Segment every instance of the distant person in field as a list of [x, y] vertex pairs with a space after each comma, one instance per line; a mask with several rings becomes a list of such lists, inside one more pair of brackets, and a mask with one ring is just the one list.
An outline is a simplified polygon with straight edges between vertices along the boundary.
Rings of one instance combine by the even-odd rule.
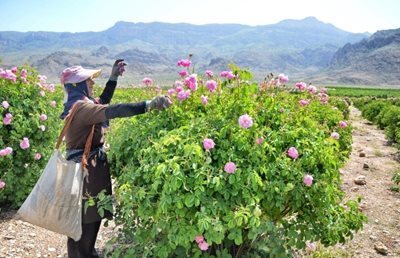
[[93, 138], [91, 145], [90, 152], [87, 158], [87, 171], [83, 187], [82, 235], [80, 241], [75, 241], [71, 238], [68, 238], [67, 246], [69, 258], [80, 258], [99, 257], [95, 249], [95, 245], [102, 218], [112, 218], [112, 211], [105, 211], [104, 216], [100, 216], [96, 205], [90, 207], [85, 211], [84, 207], [88, 196], [95, 198], [102, 190], [108, 195], [112, 195], [111, 181], [108, 163], [104, 148], [104, 127], [108, 125], [108, 120], [119, 117], [128, 117], [144, 113], [150, 110], [163, 110], [171, 105], [171, 100], [166, 96], [158, 96], [149, 101], [145, 101], [136, 103], [126, 103], [109, 105], [114, 93], [117, 83], [118, 78], [125, 70], [126, 64], [123, 59], [117, 59], [112, 68], [111, 74], [101, 95], [97, 99], [93, 98], [93, 87], [95, 83], [93, 80], [100, 75], [101, 70], [86, 69], [80, 66], [73, 66], [65, 69], [62, 73], [60, 82], [64, 85], [65, 95], [64, 110], [60, 117], [63, 119], [67, 117], [72, 107], [76, 105], [77, 110], [68, 130], [65, 137], [67, 152], [67, 160], [72, 160], [76, 162], [81, 162], [86, 141], [91, 130], [95, 124]]

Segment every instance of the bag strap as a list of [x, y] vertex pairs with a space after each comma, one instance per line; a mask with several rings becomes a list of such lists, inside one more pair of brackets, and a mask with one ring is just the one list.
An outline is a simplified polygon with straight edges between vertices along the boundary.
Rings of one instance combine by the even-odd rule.
[[[76, 102], [72, 107], [70, 112], [68, 116], [66, 117], [64, 126], [58, 138], [56, 146], [56, 149], [60, 149], [59, 148], [66, 133], [78, 109], [78, 106]], [[84, 170], [87, 170], [87, 158], [89, 154], [93, 138], [95, 125], [93, 125], [86, 141], [84, 149], [84, 152], [82, 156], [82, 165]]]

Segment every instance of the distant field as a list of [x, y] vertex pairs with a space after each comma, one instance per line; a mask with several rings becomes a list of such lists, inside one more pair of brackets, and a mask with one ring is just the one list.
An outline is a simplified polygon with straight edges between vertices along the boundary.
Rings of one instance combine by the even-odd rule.
[[379, 88], [379, 86], [376, 86], [376, 88], [370, 87], [366, 88], [345, 86], [327, 86], [329, 95], [338, 96], [360, 97], [365, 96], [372, 96], [384, 98], [391, 97], [400, 97], [400, 88], [398, 89]]

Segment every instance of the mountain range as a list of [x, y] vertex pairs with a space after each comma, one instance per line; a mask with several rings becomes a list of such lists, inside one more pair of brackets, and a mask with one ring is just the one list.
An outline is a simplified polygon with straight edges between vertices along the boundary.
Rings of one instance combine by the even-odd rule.
[[286, 73], [292, 81], [297, 80], [325, 84], [400, 85], [400, 29], [379, 31], [372, 35], [368, 33], [352, 33], [339, 29], [333, 25], [321, 22], [312, 16], [301, 20], [284, 20], [275, 24], [259, 26], [251, 26], [236, 24], [218, 24], [196, 25], [181, 23], [174, 24], [157, 22], [145, 23], [117, 22], [112, 28], [99, 32], [68, 33], [64, 32], [24, 32], [4, 31], [0, 32], [0, 56], [3, 68], [28, 63], [38, 69], [40, 73], [45, 74], [51, 79], [56, 80], [61, 71], [66, 67], [78, 64], [88, 68], [104, 68], [103, 79], [106, 79], [112, 63], [117, 58], [124, 58], [128, 65], [123, 78], [123, 83], [138, 84], [143, 77], [150, 77], [160, 84], [169, 83], [178, 78], [176, 62], [180, 59], [187, 59], [191, 53], [195, 72], [201, 74], [208, 68], [216, 73], [228, 69], [227, 64], [232, 63], [252, 71], [256, 80], [261, 80], [269, 73]]

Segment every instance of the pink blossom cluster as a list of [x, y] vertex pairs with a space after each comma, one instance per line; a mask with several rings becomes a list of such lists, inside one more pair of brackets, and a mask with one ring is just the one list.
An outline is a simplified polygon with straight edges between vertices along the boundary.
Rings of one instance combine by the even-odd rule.
[[321, 92], [318, 94], [320, 101], [320, 103], [324, 105], [328, 103], [329, 97], [326, 93]]
[[305, 91], [307, 87], [306, 83], [302, 82], [298, 82], [295, 84], [295, 88], [301, 92]]
[[323, 87], [321, 88], [320, 88], [319, 92], [325, 94], [327, 94], [328, 89], [324, 87]]
[[237, 77], [233, 74], [233, 72], [231, 71], [222, 71], [220, 74], [220, 76], [225, 78], [228, 79], [233, 79]]
[[[177, 82], [176, 80], [174, 84], [175, 88], [181, 87], [180, 88], [184, 87], [183, 86], [183, 85], [182, 81], [177, 80]], [[178, 92], [179, 92], [178, 88], [177, 91]]]
[[196, 244], [197, 242], [199, 249], [200, 247], [200, 250], [204, 251], [208, 250], [209, 246], [209, 244], [207, 243], [202, 235], [198, 235], [200, 236], [196, 236], [195, 238]]
[[310, 84], [307, 88], [307, 91], [311, 94], [316, 94], [318, 90], [317, 89], [315, 86], [311, 85]]
[[188, 68], [191, 64], [191, 61], [187, 59], [182, 59], [177, 62], [177, 66], [180, 66]]
[[213, 76], [213, 72], [211, 70], [207, 70], [206, 69], [205, 74], [208, 78], [212, 78]]
[[177, 92], [176, 91], [174, 88], [171, 88], [167, 90], [168, 95], [172, 96], [173, 95]]
[[285, 83], [289, 82], [289, 80], [288, 76], [287, 76], [284, 74], [279, 74], [278, 76], [278, 80], [280, 84], [287, 84]]
[[197, 74], [191, 74], [190, 76], [186, 77], [184, 82], [185, 84], [190, 90], [195, 91], [197, 90], [197, 85], [198, 87], [197, 80]]
[[217, 86], [217, 82], [213, 80], [209, 80], [206, 82], [206, 86], [207, 88], [210, 92], [214, 92], [216, 90]]
[[1, 78], [12, 81], [14, 84], [16, 81], [17, 77], [15, 73], [11, 70], [4, 70], [0, 68], [0, 78]]
[[178, 100], [181, 101], [185, 100], [190, 97], [191, 93], [191, 91], [189, 90], [183, 91], [185, 90], [182, 90], [178, 92], [177, 97]]
[[153, 84], [153, 80], [150, 78], [147, 77], [143, 78], [142, 82], [147, 86], [151, 86]]
[[9, 155], [13, 152], [13, 149], [11, 147], [7, 147], [5, 148], [0, 150], [0, 156], [4, 156]]
[[305, 106], [309, 105], [310, 101], [309, 103], [309, 100], [301, 99], [299, 102], [299, 103], [301, 106]]
[[183, 78], [187, 76], [188, 74], [189, 73], [185, 70], [182, 70], [178, 72], [181, 77]]

